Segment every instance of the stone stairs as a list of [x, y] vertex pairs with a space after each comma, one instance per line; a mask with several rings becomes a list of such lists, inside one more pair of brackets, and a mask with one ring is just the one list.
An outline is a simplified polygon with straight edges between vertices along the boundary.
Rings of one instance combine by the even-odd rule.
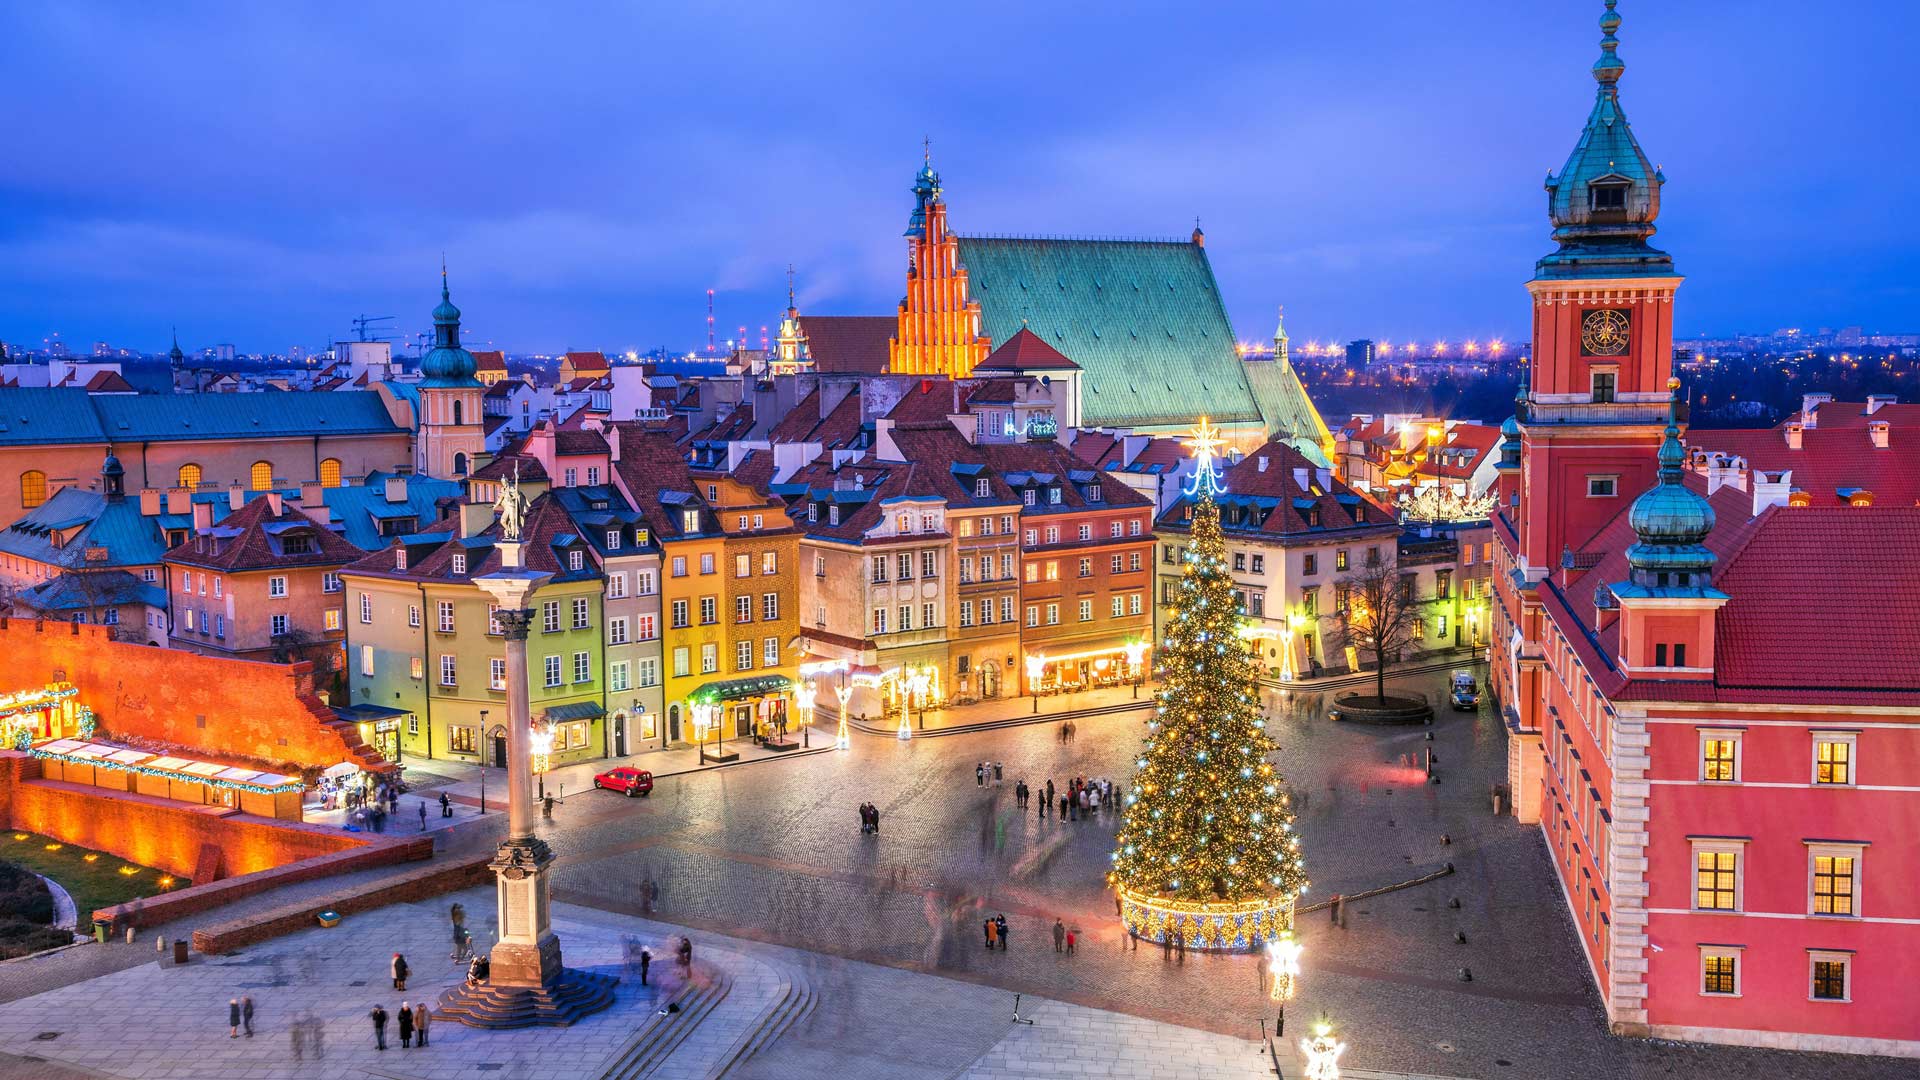
[[679, 1011], [671, 1013], [656, 1012], [610, 1060], [601, 1075], [602, 1080], [636, 1080], [653, 1075], [700, 1024], [725, 1002], [732, 990], [733, 978], [725, 969], [715, 966], [708, 969], [709, 977], [702, 982], [690, 983], [660, 1004], [663, 1010], [671, 1003], [679, 1004]]
[[818, 1004], [818, 996], [813, 985], [804, 972], [783, 965], [774, 1003], [761, 1014], [758, 1022], [743, 1033], [728, 1050], [718, 1067], [706, 1075], [706, 1080], [723, 1080], [750, 1059], [770, 1046], [809, 1017]]

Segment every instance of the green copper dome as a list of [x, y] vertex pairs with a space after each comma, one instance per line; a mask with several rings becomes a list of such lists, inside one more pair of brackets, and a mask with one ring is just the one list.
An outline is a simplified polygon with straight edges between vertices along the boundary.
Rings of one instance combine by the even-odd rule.
[[1540, 260], [1536, 268], [1542, 278], [1635, 276], [1660, 276], [1673, 274], [1671, 256], [1648, 245], [1659, 211], [1664, 175], [1652, 165], [1636, 141], [1620, 103], [1618, 84], [1624, 72], [1616, 36], [1622, 18], [1614, 11], [1617, 0], [1606, 0], [1606, 11], [1600, 21], [1602, 54], [1591, 70], [1598, 85], [1594, 106], [1577, 144], [1558, 175], [1549, 174], [1545, 183], [1558, 251]]
[[1504, 469], [1519, 468], [1522, 445], [1522, 437], [1517, 415], [1510, 415], [1500, 427], [1502, 437], [1499, 447], [1501, 458], [1496, 467]]
[[1644, 586], [1706, 586], [1717, 557], [1702, 544], [1715, 526], [1715, 513], [1707, 499], [1684, 485], [1684, 449], [1679, 441], [1676, 395], [1659, 453], [1659, 483], [1636, 499], [1630, 510], [1629, 522], [1637, 537], [1626, 553], [1634, 582]]
[[916, 199], [916, 206], [910, 218], [909, 225], [904, 235], [911, 236], [925, 236], [927, 209], [932, 204], [940, 201], [942, 190], [938, 173], [932, 169], [929, 156], [917, 174], [913, 188]]
[[423, 359], [421, 365], [421, 387], [466, 387], [480, 385], [475, 378], [477, 363], [472, 354], [459, 345], [460, 310], [452, 304], [443, 268], [443, 285], [441, 303], [433, 310], [434, 332], [434, 346]]

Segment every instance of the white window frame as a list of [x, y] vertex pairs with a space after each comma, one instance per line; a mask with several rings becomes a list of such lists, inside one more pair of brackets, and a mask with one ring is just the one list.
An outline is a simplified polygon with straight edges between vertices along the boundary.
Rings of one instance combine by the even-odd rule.
[[[1703, 945], [1699, 946], [1699, 961], [1696, 965], [1696, 992], [1698, 996], [1709, 998], [1738, 998], [1743, 996], [1744, 964], [1743, 960], [1744, 946], [1732, 945]], [[1734, 977], [1732, 993], [1708, 992], [1705, 988], [1705, 963], [1708, 958], [1732, 958], [1734, 965]]]
[[562, 658], [559, 654], [549, 654], [543, 657], [543, 687], [548, 688], [555, 688], [563, 685], [563, 678]]
[[466, 556], [464, 552], [455, 552], [451, 554], [451, 572], [456, 575], [465, 575], [467, 571], [466, 562]]
[[[1748, 842], [1744, 839], [1691, 837], [1690, 842], [1689, 863], [1689, 910], [1702, 913], [1726, 914], [1744, 912], [1744, 878], [1747, 865], [1746, 857]], [[1731, 853], [1735, 856], [1734, 879], [1734, 906], [1730, 908], [1704, 908], [1699, 906], [1699, 878], [1698, 855], [1703, 853]], [[1809, 869], [1809, 907], [1811, 890], [1811, 878]]]
[[372, 606], [370, 594], [363, 592], [359, 594], [359, 621], [363, 624], [372, 624]]
[[[1859, 921], [1862, 915], [1864, 856], [1868, 844], [1863, 843], [1824, 841], [1804, 841], [1806, 849], [1806, 899], [1805, 910], [1810, 918], [1826, 920]], [[1851, 911], [1847, 913], [1818, 913], [1814, 911], [1815, 887], [1815, 859], [1822, 856], [1852, 859], [1852, 876]]]
[[[1807, 1000], [1814, 1003], [1829, 1004], [1844, 1004], [1852, 1001], [1852, 972], [1856, 953], [1850, 950], [1807, 949]], [[1814, 995], [1814, 965], [1819, 962], [1838, 962], [1844, 965], [1842, 996], [1838, 998], [1825, 998]]]
[[439, 658], [439, 685], [446, 687], [452, 687], [457, 686], [457, 660], [454, 654], [442, 654]]
[[[1701, 727], [1697, 729], [1698, 736], [1696, 758], [1696, 777], [1700, 782], [1715, 785], [1733, 785], [1741, 783], [1744, 777], [1743, 766], [1743, 730], [1738, 729]], [[1729, 740], [1733, 741], [1734, 767], [1732, 780], [1708, 780], [1706, 773], [1706, 743], [1710, 741]]]
[[504, 657], [492, 657], [489, 661], [489, 689], [503, 692], [507, 687], [507, 665]]
[[[1811, 738], [1809, 753], [1809, 782], [1818, 788], [1854, 787], [1858, 785], [1858, 732], [1814, 729], [1810, 732]], [[1822, 743], [1844, 744], [1848, 747], [1847, 768], [1847, 780], [1843, 783], [1824, 783], [1819, 780], [1819, 749]]]
[[778, 637], [768, 637], [763, 639], [762, 648], [762, 667], [777, 667], [780, 662], [780, 649]]
[[[1615, 474], [1589, 474], [1586, 478], [1586, 497], [1591, 498], [1614, 498], [1618, 496], [1619, 490], [1619, 476]], [[1596, 491], [1596, 484], [1600, 482], [1604, 482], [1607, 487], [1606, 491]]]

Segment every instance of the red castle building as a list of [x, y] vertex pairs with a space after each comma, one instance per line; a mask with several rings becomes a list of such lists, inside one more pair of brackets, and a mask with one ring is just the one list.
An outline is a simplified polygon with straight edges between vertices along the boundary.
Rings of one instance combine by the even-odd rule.
[[1607, 0], [1595, 108], [1566, 167], [1546, 182], [1558, 250], [1542, 259], [1528, 288], [1534, 299], [1533, 370], [1501, 445], [1492, 683], [1509, 729], [1509, 769], [1515, 814], [1541, 827], [1559, 884], [1615, 1032], [1702, 1041], [1920, 1057], [1920, 1016], [1909, 985], [1920, 954], [1920, 733], [1920, 568], [1910, 555], [1920, 537], [1914, 446], [1898, 437], [1898, 406], [1821, 403], [1776, 432], [1702, 433], [1691, 451], [1681, 441], [1686, 416], [1669, 373], [1676, 276], [1670, 256], [1650, 246], [1664, 177], [1648, 163], [1620, 110], [1615, 1]]

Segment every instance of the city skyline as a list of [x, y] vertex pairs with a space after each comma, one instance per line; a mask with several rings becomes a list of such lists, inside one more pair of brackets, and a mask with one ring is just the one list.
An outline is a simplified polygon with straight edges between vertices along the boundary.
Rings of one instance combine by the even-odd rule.
[[[604, 12], [601, 26], [510, 27], [511, 8], [481, 8], [456, 21], [400, 12], [311, 27], [272, 10], [195, 23], [128, 15], [105, 27], [58, 9], [8, 12], [9, 34], [40, 45], [17, 61], [17, 152], [0, 218], [0, 338], [36, 343], [56, 329], [77, 350], [98, 339], [161, 352], [174, 325], [191, 346], [231, 341], [249, 353], [345, 338], [355, 313], [396, 314], [405, 330], [423, 329], [441, 252], [477, 338], [514, 352], [703, 343], [706, 289], [715, 288], [718, 340], [774, 323], [793, 263], [803, 312], [887, 315], [898, 298], [910, 181], [928, 137], [960, 232], [1184, 236], [1198, 216], [1237, 335], [1262, 341], [1282, 303], [1295, 339], [1513, 337], [1526, 312], [1517, 272], [1552, 246], [1536, 215], [1539, 180], [1571, 150], [1566, 121], [1589, 103], [1599, 30], [1576, 5], [1506, 5], [1481, 24], [1434, 22], [1428, 9], [1397, 3], [1364, 25], [1340, 13], [1271, 14], [1236, 6], [1181, 24], [1150, 13], [1091, 27], [1052, 14], [981, 13], [978, 40], [1006, 44], [937, 59], [955, 78], [929, 81], [910, 17], [793, 19], [774, 7], [734, 24]], [[1734, 19], [1701, 3], [1625, 9], [1623, 103], [1653, 158], [1668, 172], [1669, 226], [1656, 239], [1690, 280], [1679, 338], [1826, 325], [1903, 332], [1912, 300], [1913, 227], [1881, 212], [1915, 151], [1871, 141], [1912, 105], [1913, 92], [1873, 81], [1914, 15], [1884, 4], [1791, 23], [1798, 53], [1853, 58], [1813, 76], [1744, 60], [1767, 51], [1797, 9], [1767, 2]], [[1837, 169], [1819, 158], [1871, 144], [1873, 164]], [[94, 62], [84, 86], [70, 79], [83, 40]], [[401, 57], [361, 41], [420, 42]], [[1137, 57], [1140, 70], [1116, 79], [1115, 57]]]

